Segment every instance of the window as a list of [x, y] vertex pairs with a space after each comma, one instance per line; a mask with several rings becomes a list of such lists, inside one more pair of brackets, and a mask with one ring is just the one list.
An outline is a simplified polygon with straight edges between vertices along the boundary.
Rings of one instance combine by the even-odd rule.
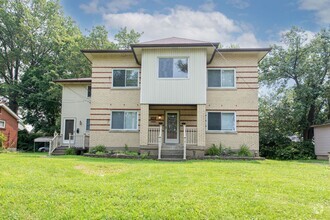
[[221, 112], [208, 112], [208, 130], [211, 131], [235, 131], [236, 129], [236, 120], [235, 113]]
[[91, 97], [91, 86], [88, 86], [87, 89], [87, 97]]
[[118, 130], [137, 130], [138, 119], [137, 112], [133, 111], [114, 111], [112, 112], [111, 123], [111, 129]]
[[113, 87], [138, 87], [138, 70], [132, 69], [115, 69], [117, 70], [113, 70]]
[[0, 120], [0, 128], [5, 128], [5, 121], [4, 120]]
[[86, 119], [86, 131], [89, 131], [90, 129], [90, 119]]
[[209, 69], [208, 72], [208, 87], [219, 88], [234, 88], [235, 86], [235, 70], [233, 69]]
[[158, 77], [161, 78], [188, 78], [188, 58], [159, 58], [159, 62]]

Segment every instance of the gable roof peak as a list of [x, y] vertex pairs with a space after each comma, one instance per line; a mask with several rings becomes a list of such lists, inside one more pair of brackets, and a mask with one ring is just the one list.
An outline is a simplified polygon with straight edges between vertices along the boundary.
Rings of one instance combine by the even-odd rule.
[[172, 44], [202, 44], [209, 43], [209, 42], [197, 40], [190, 39], [177, 37], [170, 37], [168, 38], [164, 38], [156, 40], [149, 41], [138, 43], [141, 44], [145, 45], [152, 44], [165, 44], [163, 45]]

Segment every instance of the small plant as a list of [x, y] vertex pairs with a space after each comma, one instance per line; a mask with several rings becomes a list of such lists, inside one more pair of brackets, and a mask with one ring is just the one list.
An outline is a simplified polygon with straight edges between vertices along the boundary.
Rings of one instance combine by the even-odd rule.
[[220, 154], [220, 150], [216, 144], [212, 144], [211, 147], [206, 150], [206, 155], [208, 155], [213, 156], [218, 155]]
[[4, 142], [5, 142], [7, 138], [6, 139], [5, 133], [4, 135], [1, 131], [0, 133], [0, 149], [3, 148], [4, 150], [5, 147]]
[[231, 156], [236, 154], [237, 153], [230, 148], [232, 147], [224, 147], [220, 153], [222, 156]]
[[73, 148], [67, 148], [65, 151], [65, 155], [76, 155], [76, 150]]
[[252, 154], [248, 146], [244, 144], [240, 146], [240, 148], [237, 153], [238, 153], [238, 156], [246, 156], [251, 157], [252, 155]]
[[106, 153], [104, 152], [98, 151], [94, 154], [99, 155], [104, 155]]
[[127, 153], [128, 150], [128, 146], [129, 145], [125, 144], [124, 148]]
[[103, 145], [98, 145], [96, 146], [92, 148], [91, 147], [90, 153], [96, 154], [96, 152], [99, 152], [106, 153], [106, 147]]

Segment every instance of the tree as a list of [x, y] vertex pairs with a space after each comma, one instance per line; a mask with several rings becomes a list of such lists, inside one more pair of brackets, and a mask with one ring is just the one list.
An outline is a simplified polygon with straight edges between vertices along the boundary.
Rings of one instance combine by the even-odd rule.
[[123, 27], [125, 28], [121, 28], [117, 34], [115, 36], [115, 41], [117, 41], [117, 47], [120, 49], [130, 49], [130, 45], [133, 44], [135, 44], [139, 42], [139, 39], [143, 33], [143, 32], [140, 33], [133, 30], [127, 31], [127, 27]]
[[[321, 30], [309, 43], [305, 31], [294, 26], [291, 30], [282, 36], [285, 47], [274, 45], [272, 51], [268, 57], [264, 59], [260, 66], [261, 82], [266, 85], [274, 87], [276, 91], [276, 96], [282, 97], [280, 103], [287, 99], [288, 94], [292, 95], [290, 107], [285, 113], [292, 116], [292, 120], [289, 125], [294, 129], [289, 129], [287, 132], [288, 135], [297, 132], [306, 140], [313, 138], [313, 131], [311, 125], [324, 121], [324, 112], [329, 111], [328, 106], [324, 104], [330, 101], [325, 97], [329, 87], [329, 81], [327, 77], [329, 76], [330, 54], [330, 29]], [[284, 126], [289, 122], [285, 121], [280, 126]], [[280, 120], [280, 118], [274, 118], [274, 120]]]

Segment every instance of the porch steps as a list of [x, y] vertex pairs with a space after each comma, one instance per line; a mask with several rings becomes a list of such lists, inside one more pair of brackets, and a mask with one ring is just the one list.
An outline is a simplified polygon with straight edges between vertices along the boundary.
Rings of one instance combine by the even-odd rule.
[[52, 155], [65, 155], [65, 152], [68, 147], [69, 146], [62, 146], [57, 148], [53, 151]]
[[172, 145], [166, 144], [162, 146], [161, 156], [161, 160], [166, 161], [178, 161], [183, 160], [183, 146], [179, 144], [174, 144]]

